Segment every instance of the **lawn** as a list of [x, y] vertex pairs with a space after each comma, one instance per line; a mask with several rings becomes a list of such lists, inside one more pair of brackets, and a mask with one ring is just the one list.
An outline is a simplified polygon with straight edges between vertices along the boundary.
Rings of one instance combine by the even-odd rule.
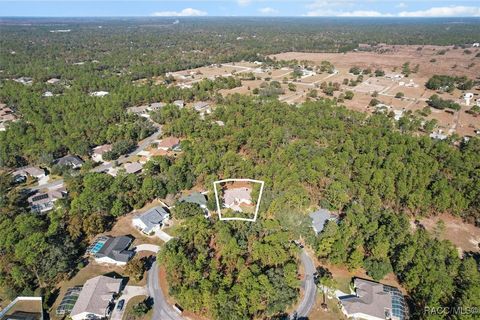
[[152, 316], [153, 312], [151, 308], [148, 313], [142, 316], [138, 317], [135, 316], [131, 314], [133, 306], [141, 302], [147, 298], [146, 296], [137, 296], [130, 299], [125, 307], [125, 311], [122, 320], [148, 320], [152, 319]]

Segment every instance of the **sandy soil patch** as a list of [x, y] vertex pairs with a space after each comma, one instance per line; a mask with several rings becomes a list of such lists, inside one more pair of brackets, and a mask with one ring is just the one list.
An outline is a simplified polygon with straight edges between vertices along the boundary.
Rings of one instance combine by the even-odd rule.
[[443, 214], [438, 216], [421, 219], [420, 222], [428, 231], [433, 232], [435, 229], [439, 220], [443, 220], [445, 227], [444, 231], [440, 233], [440, 238], [451, 241], [454, 245], [464, 252], [480, 252], [479, 242], [480, 244], [480, 228], [475, 227], [474, 225], [463, 222], [461, 218], [452, 216], [447, 214]]

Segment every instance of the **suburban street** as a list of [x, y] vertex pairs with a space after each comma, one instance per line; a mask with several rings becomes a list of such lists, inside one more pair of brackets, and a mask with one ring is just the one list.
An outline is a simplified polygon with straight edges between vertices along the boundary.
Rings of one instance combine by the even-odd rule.
[[303, 299], [298, 306], [296, 310], [296, 314], [297, 318], [306, 318], [315, 304], [316, 300], [316, 295], [317, 289], [314, 280], [314, 274], [316, 270], [313, 262], [304, 249], [303, 248], [301, 255], [301, 260], [304, 267], [305, 277], [302, 283], [304, 290], [304, 295]]
[[154, 300], [153, 309], [153, 314], [152, 319], [171, 320], [183, 320], [179, 313], [174, 310], [168, 303], [165, 298], [159, 284], [159, 271], [158, 266], [156, 260], [150, 269], [147, 274], [147, 287], [150, 298], [151, 296]]
[[[128, 154], [120, 157], [117, 161], [119, 166], [131, 160], [131, 158], [137, 155], [144, 150], [154, 142], [162, 133], [161, 126], [156, 124], [153, 125], [158, 129], [154, 133], [143, 140], [139, 142], [137, 148]], [[53, 189], [59, 187], [63, 184], [63, 179], [58, 179], [51, 182], [34, 186], [27, 189], [30, 191], [37, 191], [43, 189]], [[102, 172], [106, 171], [113, 166], [112, 162], [107, 162], [109, 163], [104, 163], [90, 170], [92, 172]]]

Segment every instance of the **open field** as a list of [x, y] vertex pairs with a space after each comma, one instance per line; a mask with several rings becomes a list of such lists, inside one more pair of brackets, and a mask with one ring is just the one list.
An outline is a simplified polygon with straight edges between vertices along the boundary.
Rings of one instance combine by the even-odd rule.
[[[462, 105], [461, 111], [449, 111], [433, 109], [430, 115], [422, 117], [426, 120], [437, 119], [437, 130], [449, 135], [455, 133], [461, 136], [475, 135], [474, 130], [480, 128], [480, 119], [466, 112], [473, 104], [467, 107], [462, 97], [464, 92], [456, 89], [451, 93], [440, 93], [426, 88], [425, 84], [432, 75], [466, 76], [474, 80], [480, 78], [480, 58], [475, 56], [480, 52], [479, 48], [471, 48], [469, 55], [462, 49], [449, 46], [378, 46], [367, 52], [325, 53], [288, 52], [270, 56], [278, 61], [308, 61], [309, 69], [303, 69], [304, 75], [297, 78], [292, 77], [294, 69], [290, 67], [272, 67], [252, 62], [236, 62], [214, 65], [171, 73], [176, 80], [176, 86], [188, 87], [202, 79], [231, 76], [242, 78], [243, 74], [252, 73], [256, 79], [242, 81], [242, 86], [236, 88], [219, 90], [223, 96], [231, 94], [251, 94], [263, 84], [273, 81], [279, 82], [283, 93], [279, 93], [278, 100], [291, 104], [298, 104], [307, 100], [312, 90], [317, 90], [317, 97], [338, 98], [347, 91], [351, 91], [355, 94], [352, 100], [345, 100], [340, 103], [353, 110], [370, 113], [374, 112], [375, 108], [369, 106], [373, 94], [383, 104], [389, 106], [389, 110], [403, 114], [409, 111], [413, 112], [423, 110], [430, 96], [437, 94], [444, 99], [450, 99]], [[385, 76], [377, 77], [373, 74], [363, 74], [363, 80], [356, 85], [343, 84], [359, 77], [348, 72], [354, 66], [364, 69], [370, 68], [372, 72], [378, 69], [385, 71]], [[328, 61], [334, 65], [335, 69], [334, 73], [320, 72], [317, 68], [324, 61]], [[322, 83], [336, 85], [340, 88], [330, 96], [322, 92]], [[407, 78], [401, 75], [402, 65], [408, 61], [412, 72]], [[474, 93], [476, 99], [480, 98], [480, 87], [478, 85], [468, 92]], [[398, 92], [403, 93], [404, 98], [394, 98]]]
[[464, 223], [461, 218], [445, 214], [442, 215], [421, 219], [419, 223], [429, 231], [434, 233], [438, 222], [443, 221], [444, 226], [443, 230], [439, 231], [439, 238], [451, 241], [458, 249], [460, 253], [467, 252], [473, 252], [477, 253], [480, 252], [480, 229], [471, 224]]

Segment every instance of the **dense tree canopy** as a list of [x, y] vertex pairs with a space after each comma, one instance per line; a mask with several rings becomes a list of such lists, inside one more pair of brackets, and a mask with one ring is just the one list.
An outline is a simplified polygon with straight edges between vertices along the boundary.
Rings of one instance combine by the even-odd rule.
[[285, 309], [296, 301], [299, 288], [297, 276], [296, 248], [289, 240], [289, 235], [277, 221], [270, 220], [253, 224], [237, 223], [226, 223], [222, 221], [209, 221], [200, 215], [186, 221], [179, 237], [168, 242], [165, 249], [161, 251], [160, 258], [165, 264], [171, 293], [179, 302], [185, 308], [211, 316], [215, 319], [245, 319], [269, 316], [283, 313]]

